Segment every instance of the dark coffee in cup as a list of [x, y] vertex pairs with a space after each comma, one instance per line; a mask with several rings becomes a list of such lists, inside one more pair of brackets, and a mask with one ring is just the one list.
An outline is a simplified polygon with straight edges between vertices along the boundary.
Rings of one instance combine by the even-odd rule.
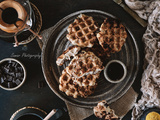
[[119, 63], [118, 62], [115, 62], [111, 63], [108, 67], [107, 74], [110, 79], [116, 81], [116, 80], [120, 80], [123, 76], [124, 74], [124, 70], [123, 66]]
[[106, 79], [107, 80], [112, 83], [118, 83], [124, 80], [127, 74], [127, 69], [124, 63], [118, 60], [112, 60], [108, 62], [104, 70], [104, 76]]
[[9, 7], [9, 8], [4, 9], [2, 13], [2, 18], [5, 23], [10, 24], [15, 24], [18, 18], [18, 14], [16, 10], [13, 8]]
[[16, 120], [43, 120], [41, 118], [36, 115], [24, 115], [19, 118]]

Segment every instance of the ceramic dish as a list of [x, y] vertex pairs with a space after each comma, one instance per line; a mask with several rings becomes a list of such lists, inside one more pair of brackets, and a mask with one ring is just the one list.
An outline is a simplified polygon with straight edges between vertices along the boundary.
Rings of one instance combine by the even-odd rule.
[[63, 66], [60, 67], [56, 65], [56, 61], [57, 57], [61, 55], [63, 51], [67, 49], [70, 45], [71, 47], [73, 45], [68, 41], [66, 37], [67, 31], [68, 26], [73, 22], [78, 15], [82, 14], [82, 13], [93, 17], [94, 20], [98, 22], [99, 26], [101, 25], [106, 17], [110, 17], [115, 19], [117, 18], [108, 13], [102, 11], [96, 10], [83, 10], [71, 14], [67, 16], [61, 20], [56, 24], [52, 30], [48, 40], [46, 41], [42, 51], [42, 67], [45, 78], [47, 82], [47, 83], [53, 92], [62, 99], [75, 105], [88, 108], [91, 107], [96, 106], [97, 103], [102, 100], [106, 100], [109, 104], [116, 101], [117, 100], [126, 93], [129, 88], [130, 88], [136, 77], [139, 69], [139, 63], [140, 61], [139, 56], [139, 52], [136, 41], [132, 34], [124, 23], [123, 23], [127, 30], [128, 38], [127, 36], [126, 42], [123, 47], [121, 51], [115, 54], [110, 55], [112, 56], [105, 62], [109, 62], [110, 60], [117, 59], [123, 62], [126, 66], [127, 67], [129, 67], [128, 72], [128, 73], [123, 81], [117, 84], [115, 84], [107, 82], [102, 72], [100, 78], [96, 81], [98, 81], [98, 85], [96, 89], [94, 94], [91, 95], [86, 98], [79, 98], [75, 99], [71, 97], [69, 97], [59, 90], [59, 82], [58, 80], [61, 75], [62, 71], [69, 63], [70, 62], [66, 62]]
[[30, 106], [26, 106], [28, 107], [24, 107], [18, 110], [14, 113], [13, 114], [10, 119], [11, 120], [22, 120], [21, 118], [23, 117], [23, 120], [25, 120], [26, 119], [27, 120], [28, 117], [28, 120], [30, 120], [29, 117], [31, 118], [31, 117], [35, 119], [33, 120], [43, 120], [47, 114], [46, 112], [36, 107]]

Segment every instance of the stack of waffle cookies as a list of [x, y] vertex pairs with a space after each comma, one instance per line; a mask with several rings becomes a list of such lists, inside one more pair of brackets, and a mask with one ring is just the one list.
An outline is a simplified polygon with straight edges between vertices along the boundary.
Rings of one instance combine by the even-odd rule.
[[103, 70], [103, 66], [101, 60], [92, 52], [88, 52], [82, 51], [74, 57], [68, 66], [64, 69], [60, 78], [59, 79], [60, 84], [59, 87], [60, 90], [66, 93], [66, 95], [71, 96], [75, 98], [79, 97], [78, 96], [82, 97], [86, 97], [94, 92], [95, 89], [97, 85], [97, 83], [96, 79], [99, 78], [99, 75], [102, 70]]
[[[126, 36], [127, 38], [127, 33], [124, 26], [117, 20], [107, 18], [101, 26], [100, 29], [96, 23], [91, 16], [87, 16], [87, 15], [82, 14], [78, 16], [78, 18], [74, 20], [74, 22], [70, 24], [67, 30], [68, 30], [68, 34], [66, 36], [69, 41], [76, 46], [73, 46], [69, 48], [60, 55], [57, 59], [56, 63], [60, 66], [67, 60], [71, 60], [71, 61], [67, 67], [62, 71], [62, 74], [59, 79], [59, 87], [60, 91], [65, 92], [66, 95], [69, 96], [76, 98], [79, 96], [81, 97], [85, 97], [85, 98], [93, 93], [94, 93], [95, 89], [97, 85], [97, 80], [100, 76], [100, 72], [104, 69], [102, 59], [105, 56], [109, 57], [111, 52], [112, 53], [119, 52], [125, 42]], [[73, 58], [72, 60], [70, 59]]]

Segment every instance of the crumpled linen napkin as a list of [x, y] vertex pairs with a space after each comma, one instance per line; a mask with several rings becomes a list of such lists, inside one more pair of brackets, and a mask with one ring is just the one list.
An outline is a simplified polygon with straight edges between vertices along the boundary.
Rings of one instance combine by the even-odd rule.
[[132, 120], [137, 120], [141, 115], [145, 109], [146, 108], [156, 107], [160, 108], [160, 0], [147, 0], [143, 1], [137, 0], [125, 0], [126, 4], [133, 10], [142, 18], [148, 21], [148, 25], [146, 30], [144, 34], [142, 39], [145, 45], [145, 59], [144, 72], [142, 76], [141, 83], [141, 90], [143, 94], [138, 102], [139, 103], [136, 103], [134, 108], [132, 112]]

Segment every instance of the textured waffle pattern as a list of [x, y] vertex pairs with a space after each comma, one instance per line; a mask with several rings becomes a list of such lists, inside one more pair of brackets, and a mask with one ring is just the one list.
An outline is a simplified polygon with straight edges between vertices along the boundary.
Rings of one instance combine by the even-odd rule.
[[59, 87], [60, 91], [65, 92], [67, 96], [71, 96], [75, 98], [79, 97], [77, 96], [83, 97], [87, 97], [87, 96], [92, 94], [94, 91], [97, 85], [96, 80], [99, 76], [99, 73], [95, 75], [88, 75], [83, 77], [79, 79], [76, 79], [72, 77], [67, 73], [65, 69], [64, 70], [62, 73], [61, 77], [59, 79], [59, 83], [60, 81]]
[[103, 64], [100, 59], [101, 58], [98, 58], [93, 52], [87, 51], [89, 52], [81, 51], [80, 53], [73, 58], [69, 65], [66, 69], [67, 73], [76, 78], [79, 78], [84, 76], [85, 75], [92, 74], [96, 74], [102, 71], [104, 68], [102, 64]]
[[93, 110], [95, 115], [95, 116], [99, 118], [103, 118], [105, 120], [119, 120], [118, 116], [116, 114], [115, 116], [114, 110], [110, 109], [110, 108], [105, 100], [102, 100], [102, 101], [98, 103], [96, 107], [95, 106]]
[[91, 47], [93, 46], [95, 41], [96, 41], [96, 37], [94, 33], [97, 29], [98, 31], [98, 28], [96, 24], [95, 23], [95, 22], [92, 17], [82, 14], [71, 24], [70, 24], [67, 30], [68, 30], [67, 38], [73, 45], [77, 45], [81, 47]]
[[72, 46], [70, 47], [65, 51], [61, 54], [63, 55], [60, 55], [57, 59], [56, 64], [59, 66], [63, 65], [63, 63], [67, 60], [71, 60], [71, 57], [74, 57], [77, 53], [78, 55], [78, 52], [82, 49], [80, 47], [76, 46]]
[[87, 96], [92, 94], [94, 91], [97, 85], [97, 81], [96, 81], [99, 76], [100, 73], [103, 69], [104, 68], [101, 61], [93, 52], [88, 52], [82, 51], [74, 57], [68, 66], [64, 69], [60, 78], [59, 79], [60, 84], [59, 87], [60, 91], [61, 91], [66, 93], [66, 95], [71, 96], [75, 98], [79, 97], [77, 96], [83, 97], [87, 97]]
[[83, 50], [87, 51], [91, 51], [92, 52], [104, 62], [106, 61], [106, 59], [110, 57], [110, 53], [106, 51], [105, 52], [101, 45], [97, 42], [96, 42], [92, 48], [84, 48]]
[[121, 49], [123, 45], [124, 44], [127, 37], [127, 33], [124, 26], [117, 20], [111, 18], [107, 18], [102, 24], [100, 28], [100, 32], [97, 35], [97, 36], [99, 43], [105, 51], [115, 53], [115, 52], [119, 52]]

